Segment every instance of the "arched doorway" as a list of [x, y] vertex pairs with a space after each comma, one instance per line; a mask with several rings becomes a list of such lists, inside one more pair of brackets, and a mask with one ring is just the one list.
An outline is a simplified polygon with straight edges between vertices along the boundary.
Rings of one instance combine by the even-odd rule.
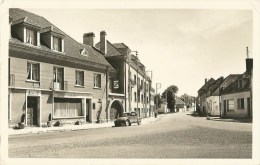
[[118, 100], [116, 100], [112, 102], [110, 110], [110, 120], [114, 120], [118, 118], [123, 112], [123, 107], [120, 101]]

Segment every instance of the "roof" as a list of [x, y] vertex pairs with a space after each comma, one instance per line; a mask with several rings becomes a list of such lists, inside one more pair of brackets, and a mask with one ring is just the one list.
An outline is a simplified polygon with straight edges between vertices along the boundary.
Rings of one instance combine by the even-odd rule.
[[206, 82], [198, 91], [199, 92], [205, 91], [216, 81], [212, 78]]
[[217, 96], [221, 93], [218, 92], [220, 92], [219, 90], [221, 87], [221, 90], [225, 89], [227, 86], [237, 80], [241, 75], [242, 74], [231, 74], [225, 78], [222, 82], [216, 90], [215, 88], [215, 90], [212, 94], [212, 95]]
[[[12, 18], [14, 22], [20, 19], [27, 17], [31, 24], [34, 23], [32, 24], [38, 25], [43, 31], [45, 27], [46, 28], [50, 28], [53, 31], [57, 33], [65, 35], [64, 40], [64, 56], [67, 56], [82, 60], [104, 65], [112, 68], [112, 67], [107, 61], [103, 55], [95, 48], [78, 42], [72, 38], [53, 24], [46, 19], [41, 16], [28, 12], [24, 10], [15, 8], [11, 8], [9, 11], [9, 15], [11, 19]], [[33, 48], [34, 47], [29, 46], [21, 41], [15, 38], [11, 38], [10, 43], [14, 44], [15, 45], [19, 45], [25, 47], [29, 47]], [[41, 49], [48, 52], [52, 52], [53, 54], [57, 54], [50, 49], [44, 45], [42, 45], [38, 48], [34, 48], [35, 49]], [[85, 48], [87, 56], [80, 55], [80, 50], [84, 49]]]
[[[229, 84], [226, 88], [222, 89], [221, 93], [222, 95], [224, 94], [239, 93], [247, 91], [250, 91], [251, 85], [250, 73], [246, 72], [245, 72], [239, 76], [236, 80]], [[244, 83], [242, 87], [243, 88], [238, 88], [238, 81], [240, 80], [244, 80], [243, 83]]]
[[218, 78], [218, 79], [214, 81], [215, 82], [211, 84], [211, 87], [210, 85], [208, 89], [209, 91], [209, 95], [214, 95], [214, 93], [220, 86], [224, 80], [224, 79], [225, 78], [222, 77]]
[[[116, 56], [123, 56], [124, 54], [119, 50], [111, 43], [107, 40], [107, 52], [105, 56], [105, 57]], [[98, 42], [95, 46], [96, 48], [100, 50], [100, 42]]]
[[123, 43], [113, 43], [114, 46], [119, 49], [122, 48], [120, 49], [125, 48], [130, 49], [127, 47], [129, 46], [127, 46]]
[[21, 23], [26, 23], [37, 27], [41, 27], [39, 25], [26, 16], [27, 17], [25, 17], [18, 19], [14, 20], [16, 21], [12, 21], [12, 25], [20, 24]]
[[182, 104], [184, 105], [187, 104], [178, 97], [176, 97], [175, 103], [177, 104], [175, 105]]

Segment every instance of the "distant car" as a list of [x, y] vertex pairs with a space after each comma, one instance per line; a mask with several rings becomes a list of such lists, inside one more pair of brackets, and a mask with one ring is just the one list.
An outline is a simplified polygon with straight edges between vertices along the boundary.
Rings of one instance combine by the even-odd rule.
[[136, 115], [138, 114], [134, 111], [130, 112], [126, 112], [121, 115], [123, 116], [121, 116], [114, 121], [114, 123], [116, 127], [119, 126], [123, 126], [121, 125], [127, 126], [131, 126], [132, 123], [137, 123], [139, 126], [141, 123], [141, 118]]

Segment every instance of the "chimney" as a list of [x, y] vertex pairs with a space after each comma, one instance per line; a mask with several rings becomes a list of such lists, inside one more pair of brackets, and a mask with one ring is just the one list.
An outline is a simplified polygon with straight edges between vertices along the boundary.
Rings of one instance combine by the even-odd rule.
[[252, 73], [253, 65], [253, 59], [251, 58], [249, 58], [249, 51], [247, 46], [246, 49], [246, 53], [247, 57], [246, 62], [246, 72], [251, 73]]
[[94, 42], [95, 34], [92, 32], [88, 33], [85, 33], [83, 36], [83, 44], [85, 44], [93, 47], [94, 46]]
[[100, 48], [101, 54], [102, 52], [105, 56], [107, 52], [107, 47], [106, 32], [105, 31], [101, 31], [100, 34]]
[[246, 72], [251, 73], [253, 68], [253, 59], [251, 58], [247, 58], [246, 61]]
[[207, 78], [205, 78], [205, 85], [207, 82]]

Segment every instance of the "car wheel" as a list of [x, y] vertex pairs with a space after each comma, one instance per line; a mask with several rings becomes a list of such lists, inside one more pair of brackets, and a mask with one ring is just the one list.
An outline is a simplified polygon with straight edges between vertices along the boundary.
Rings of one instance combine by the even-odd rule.
[[130, 124], [129, 120], [126, 120], [125, 124], [126, 126], [130, 126]]
[[141, 121], [138, 121], [137, 124], [140, 125], [141, 123]]

